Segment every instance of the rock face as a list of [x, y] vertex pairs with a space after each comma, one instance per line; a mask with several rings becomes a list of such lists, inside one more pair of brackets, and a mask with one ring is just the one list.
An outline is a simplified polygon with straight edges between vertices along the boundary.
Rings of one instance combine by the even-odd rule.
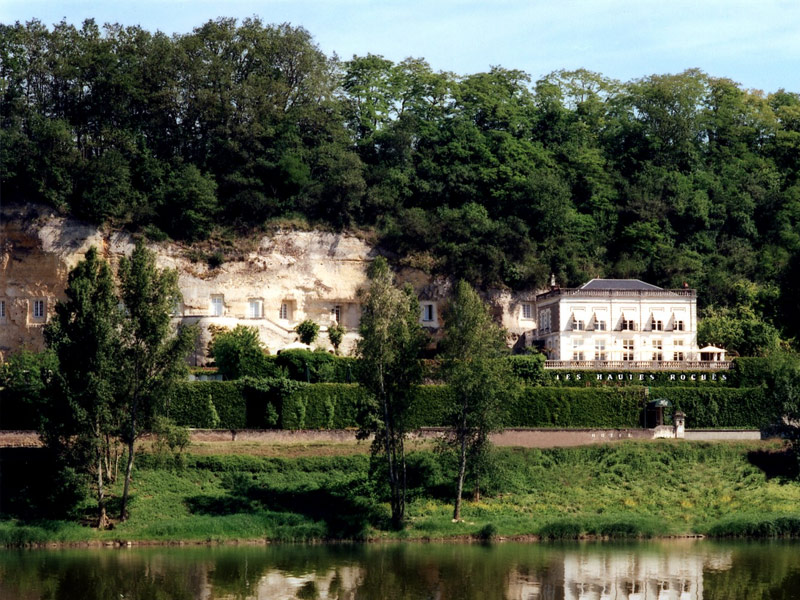
[[[315, 231], [281, 231], [250, 243], [250, 249], [238, 251], [236, 260], [228, 260], [212, 269], [205, 260], [196, 260], [197, 251], [178, 243], [154, 243], [149, 246], [157, 253], [159, 267], [177, 269], [184, 302], [175, 310], [175, 322], [199, 323], [202, 334], [191, 364], [205, 365], [210, 325], [233, 328], [237, 323], [255, 327], [271, 354], [297, 341], [294, 326], [308, 318], [322, 327], [316, 345], [331, 350], [326, 328], [337, 321], [348, 330], [340, 350], [349, 354], [354, 348], [360, 316], [359, 290], [366, 286], [368, 265], [378, 254], [378, 249], [354, 235]], [[27, 206], [2, 208], [0, 220], [0, 355], [22, 348], [38, 350], [43, 347], [42, 326], [52, 314], [56, 301], [63, 299], [68, 274], [91, 246], [96, 246], [115, 268], [121, 256], [130, 254], [135, 244], [128, 234], [104, 230], [55, 215], [50, 209]], [[422, 307], [422, 323], [436, 333], [441, 327], [441, 310], [452, 287], [447, 278], [434, 278], [420, 271], [406, 269], [398, 273], [398, 282], [409, 282], [418, 293]], [[533, 295], [494, 291], [485, 294], [495, 316], [509, 330], [509, 343], [523, 343], [525, 330], [533, 328], [533, 323], [522, 318], [522, 303], [532, 302]]]

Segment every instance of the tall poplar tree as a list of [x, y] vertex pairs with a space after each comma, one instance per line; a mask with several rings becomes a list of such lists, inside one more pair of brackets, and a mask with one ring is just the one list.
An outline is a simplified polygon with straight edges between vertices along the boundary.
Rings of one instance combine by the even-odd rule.
[[385, 259], [379, 256], [370, 267], [370, 285], [362, 299], [361, 338], [357, 347], [357, 354], [361, 359], [360, 382], [375, 398], [374, 410], [362, 416], [361, 435], [375, 434], [372, 448], [373, 456], [382, 455], [386, 462], [391, 498], [392, 526], [398, 529], [402, 527], [405, 516], [406, 490], [406, 463], [404, 441], [412, 425], [408, 416], [415, 390], [422, 380], [422, 371], [419, 356], [427, 338], [419, 322], [420, 310], [418, 300], [409, 286], [402, 290], [394, 285], [392, 274]]
[[118, 381], [117, 405], [121, 419], [120, 437], [128, 449], [120, 516], [121, 521], [127, 519], [128, 498], [135, 453], [134, 448], [135, 440], [152, 424], [154, 416], [163, 411], [167, 396], [176, 380], [185, 377], [186, 367], [185, 358], [195, 344], [198, 330], [192, 327], [181, 327], [174, 331], [169, 318], [175, 304], [181, 300], [176, 270], [157, 268], [154, 253], [139, 241], [130, 258], [122, 257], [119, 268], [120, 300], [124, 307], [121, 332], [121, 364], [117, 375]]
[[441, 345], [444, 351], [443, 374], [452, 391], [452, 402], [447, 411], [447, 418], [450, 429], [448, 441], [456, 451], [458, 464], [453, 518], [460, 521], [463, 489], [469, 456], [481, 458], [489, 447], [489, 434], [502, 428], [504, 405], [513, 394], [513, 374], [507, 361], [501, 360], [507, 351], [504, 330], [492, 321], [486, 306], [472, 287], [463, 280], [457, 284], [454, 296], [445, 312], [445, 336]]
[[55, 453], [56, 457], [77, 472], [93, 477], [97, 501], [97, 525], [100, 530], [106, 528], [108, 521], [106, 510], [106, 486], [103, 476], [104, 445], [108, 435], [114, 428], [114, 383], [120, 355], [120, 313], [112, 274], [108, 263], [99, 257], [96, 248], [92, 247], [69, 275], [65, 301], [57, 303], [54, 317], [45, 328], [45, 341], [58, 358], [58, 369], [48, 402], [44, 404], [41, 419], [41, 435], [45, 445]]

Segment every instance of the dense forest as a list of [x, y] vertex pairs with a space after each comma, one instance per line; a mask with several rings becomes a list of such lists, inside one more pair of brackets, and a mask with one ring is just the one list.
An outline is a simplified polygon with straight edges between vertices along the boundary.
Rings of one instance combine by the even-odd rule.
[[699, 289], [710, 341], [750, 339], [744, 353], [762, 353], [800, 335], [800, 94], [781, 90], [767, 95], [697, 70], [620, 82], [589, 71], [556, 71], [535, 82], [523, 71], [496, 67], [485, 73], [461, 75], [433, 70], [422, 58], [394, 63], [374, 54], [345, 60], [322, 53], [304, 28], [218, 18], [184, 35], [169, 36], [136, 27], [29, 23], [0, 26], [0, 167], [3, 202], [44, 202], [76, 217], [140, 231], [151, 238], [193, 241], [255, 231], [279, 223], [374, 230], [401, 263], [465, 278], [478, 285], [523, 288], [543, 285], [553, 271], [563, 285], [577, 285], [594, 276], [635, 277], [674, 288], [685, 282]]

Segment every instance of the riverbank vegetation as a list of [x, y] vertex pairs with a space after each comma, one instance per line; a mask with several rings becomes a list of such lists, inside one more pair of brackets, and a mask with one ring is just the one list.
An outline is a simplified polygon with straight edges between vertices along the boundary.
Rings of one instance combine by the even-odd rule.
[[[468, 493], [462, 508], [462, 522], [452, 521], [455, 459], [451, 454], [422, 449], [408, 451], [407, 526], [401, 530], [392, 529], [388, 480], [373, 471], [382, 465], [370, 460], [367, 443], [354, 455], [350, 447], [339, 456], [329, 447], [316, 456], [284, 457], [192, 454], [191, 448], [176, 460], [171, 453], [148, 451], [138, 456], [131, 483], [131, 518], [104, 532], [88, 526], [93, 510], [89, 497], [75, 514], [56, 521], [35, 505], [38, 484], [26, 480], [38, 450], [4, 450], [3, 519], [0, 523], [0, 544], [103, 542], [221, 542], [235, 540], [303, 541], [345, 539], [434, 539], [526, 536], [565, 540], [582, 536], [641, 537], [699, 534], [718, 536], [796, 536], [800, 531], [800, 484], [795, 480], [797, 464], [780, 443], [699, 443], [667, 441], [661, 442], [626, 442], [568, 449], [495, 449], [491, 454], [492, 468], [481, 477], [481, 500], [472, 502]], [[111, 514], [122, 490], [117, 484], [108, 500]], [[468, 472], [465, 489], [472, 490]]]

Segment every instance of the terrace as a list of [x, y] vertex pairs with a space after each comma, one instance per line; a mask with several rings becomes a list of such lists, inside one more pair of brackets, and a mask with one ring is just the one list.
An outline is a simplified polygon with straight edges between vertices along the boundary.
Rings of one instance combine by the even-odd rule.
[[715, 371], [730, 370], [733, 366], [733, 361], [634, 361], [612, 360], [545, 360], [545, 369], [551, 369], [604, 370], [651, 371], [673, 371], [680, 370]]
[[561, 296], [565, 297], [608, 298], [615, 298], [619, 297], [630, 298], [666, 298], [673, 297], [696, 298], [697, 292], [695, 289], [674, 289], [670, 290], [664, 289], [594, 289], [572, 288], [556, 288], [536, 296], [537, 301]]

